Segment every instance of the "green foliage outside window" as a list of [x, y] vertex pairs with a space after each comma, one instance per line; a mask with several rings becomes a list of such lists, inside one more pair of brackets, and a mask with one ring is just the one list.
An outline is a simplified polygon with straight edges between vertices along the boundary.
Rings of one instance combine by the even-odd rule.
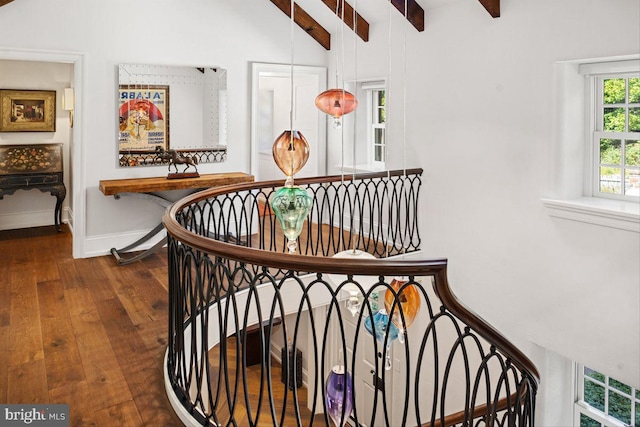
[[[617, 78], [615, 79], [605, 79], [603, 85], [603, 101], [605, 105], [620, 104], [629, 104], [640, 103], [640, 78]], [[603, 121], [603, 130], [615, 132], [640, 132], [640, 108], [636, 107], [618, 106], [604, 108]], [[628, 103], [627, 100], [627, 81], [628, 83]], [[627, 126], [627, 113], [628, 115], [628, 129]]]
[[584, 399], [586, 403], [599, 410], [605, 412], [605, 388], [601, 385], [589, 380], [584, 380]]
[[604, 108], [604, 120], [603, 129], [604, 131], [619, 132], [625, 132], [626, 122], [625, 108]]
[[[630, 386], [603, 374], [585, 367], [584, 370], [584, 391], [583, 400], [592, 407], [628, 425], [640, 427], [640, 390], [635, 390]], [[585, 414], [581, 414], [580, 419], [580, 427], [597, 427], [601, 425], [598, 421], [594, 420]], [[631, 419], [632, 411], [632, 405], [635, 405], [635, 420]], [[633, 397], [635, 393], [635, 400]]]
[[629, 81], [629, 103], [640, 103], [640, 78], [630, 78]]
[[601, 427], [601, 424], [597, 421], [589, 417], [584, 414], [580, 414], [580, 427]]
[[626, 79], [622, 78], [617, 78], [613, 79], [608, 79], [604, 80], [604, 104], [613, 104], [624, 103], [626, 99]]

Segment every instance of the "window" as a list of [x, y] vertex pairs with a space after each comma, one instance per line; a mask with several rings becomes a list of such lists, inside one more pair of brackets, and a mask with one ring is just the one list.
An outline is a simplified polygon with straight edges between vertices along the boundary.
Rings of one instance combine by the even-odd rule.
[[613, 74], [595, 77], [595, 130], [593, 134], [595, 183], [594, 194], [600, 197], [607, 197], [633, 200], [638, 201], [640, 194], [640, 77], [636, 74]]
[[557, 85], [554, 91], [557, 115], [551, 155], [553, 160], [549, 193], [550, 197], [541, 199], [552, 217], [640, 233], [640, 199], [638, 181], [640, 174], [640, 162], [638, 156], [640, 133], [638, 126], [640, 114], [639, 84], [640, 72], [640, 54], [613, 57], [555, 62], [554, 71]]
[[618, 427], [629, 426], [640, 427], [640, 390], [636, 389], [613, 378], [582, 365], [578, 365], [578, 397], [575, 406], [574, 426], [585, 427]]
[[372, 151], [371, 156], [373, 165], [385, 168], [386, 159], [386, 144], [385, 137], [386, 115], [386, 93], [383, 87], [370, 90], [369, 99], [370, 110], [369, 114], [370, 120], [370, 146]]
[[[357, 172], [380, 171], [387, 168], [387, 141], [386, 136], [387, 100], [386, 81], [382, 79], [347, 82], [344, 87], [356, 96], [359, 102], [358, 107], [355, 111], [343, 117], [343, 136], [348, 144], [355, 144], [345, 150], [349, 157], [354, 153], [351, 159], [347, 158], [345, 164], [354, 165], [340, 168], [344, 172], [359, 171]], [[353, 159], [353, 163], [349, 162]]]

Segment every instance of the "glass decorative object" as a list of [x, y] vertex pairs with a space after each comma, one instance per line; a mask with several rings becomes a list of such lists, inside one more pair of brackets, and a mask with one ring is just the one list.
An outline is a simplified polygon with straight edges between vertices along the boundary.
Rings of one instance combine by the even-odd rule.
[[339, 128], [341, 125], [340, 118], [345, 114], [350, 113], [356, 109], [358, 105], [358, 100], [353, 94], [343, 89], [329, 89], [318, 95], [315, 100], [315, 105], [322, 111], [330, 115], [334, 118], [334, 128]]
[[397, 278], [394, 278], [390, 284], [390, 289], [386, 289], [384, 301], [386, 311], [391, 314], [391, 319], [393, 323], [399, 330], [399, 341], [404, 343], [404, 336], [407, 328], [409, 328], [414, 321], [419, 311], [421, 303], [420, 295], [415, 285], [404, 286], [408, 281]]
[[301, 232], [305, 220], [310, 212], [313, 202], [312, 198], [304, 189], [295, 186], [279, 188], [272, 197], [270, 202], [271, 207], [279, 221], [283, 232], [288, 241], [287, 247], [290, 253], [295, 253], [297, 245], [297, 239]]
[[398, 338], [399, 332], [397, 327], [390, 321], [390, 317], [385, 309], [381, 309], [373, 315], [373, 323], [370, 316], [366, 316], [364, 324], [366, 330], [371, 334], [383, 345], [386, 337], [387, 339], [385, 357], [385, 369], [390, 371], [391, 367], [390, 347], [392, 342], [393, 341]]
[[343, 427], [346, 423], [353, 409], [353, 389], [352, 378], [350, 374], [343, 365], [335, 365], [327, 378], [325, 389], [325, 399], [327, 412], [336, 427]]
[[[354, 318], [361, 308], [364, 297], [355, 283], [358, 283], [366, 291], [379, 280], [376, 276], [362, 276], [358, 275], [353, 277], [353, 283], [347, 283], [340, 289], [348, 295], [345, 301], [345, 307], [349, 310]], [[333, 258], [347, 259], [349, 260], [376, 259], [374, 255], [368, 253], [357, 249], [348, 249], [334, 254]], [[347, 275], [333, 274], [328, 274], [329, 279], [337, 287], [347, 279]]]
[[296, 130], [284, 130], [275, 141], [272, 147], [272, 155], [277, 165], [287, 177], [285, 186], [293, 186], [293, 176], [304, 167], [309, 157], [310, 148], [308, 143], [302, 134]]

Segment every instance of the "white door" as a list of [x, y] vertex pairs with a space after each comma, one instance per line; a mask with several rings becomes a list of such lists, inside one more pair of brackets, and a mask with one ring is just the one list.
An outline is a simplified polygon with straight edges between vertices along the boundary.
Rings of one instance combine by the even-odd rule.
[[[354, 382], [355, 408], [358, 418], [359, 426], [364, 427], [386, 426], [384, 413], [383, 394], [376, 386], [376, 381], [379, 387], [382, 386], [382, 381], [387, 384], [386, 391], [388, 417], [390, 424], [392, 419], [392, 370], [385, 370], [385, 352], [380, 343], [377, 344], [378, 355], [371, 336], [364, 327], [364, 316], [363, 322], [360, 326], [361, 330], [359, 336], [356, 354], [357, 360], [355, 364]], [[344, 303], [341, 303], [341, 310], [344, 322], [345, 338], [347, 345], [347, 363], [350, 367], [353, 354], [352, 345], [356, 330], [358, 315], [354, 317], [345, 307]], [[375, 401], [376, 407], [374, 422], [370, 424], [374, 408]], [[374, 314], [376, 310], [376, 301], [369, 301], [374, 305], [372, 309]], [[378, 369], [378, 377], [375, 376], [377, 363]], [[354, 427], [356, 424], [352, 419], [351, 423]], [[385, 292], [380, 292], [382, 298]], [[369, 312], [365, 310], [365, 317]], [[377, 402], [375, 399], [377, 393]]]

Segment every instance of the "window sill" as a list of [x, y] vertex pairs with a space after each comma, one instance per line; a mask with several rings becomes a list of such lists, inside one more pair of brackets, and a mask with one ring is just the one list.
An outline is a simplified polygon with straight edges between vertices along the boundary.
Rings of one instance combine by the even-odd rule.
[[580, 197], [580, 198], [568, 200], [548, 199], [541, 199], [547, 209], [550, 216], [575, 221], [640, 233], [640, 204], [636, 203], [591, 197]]

